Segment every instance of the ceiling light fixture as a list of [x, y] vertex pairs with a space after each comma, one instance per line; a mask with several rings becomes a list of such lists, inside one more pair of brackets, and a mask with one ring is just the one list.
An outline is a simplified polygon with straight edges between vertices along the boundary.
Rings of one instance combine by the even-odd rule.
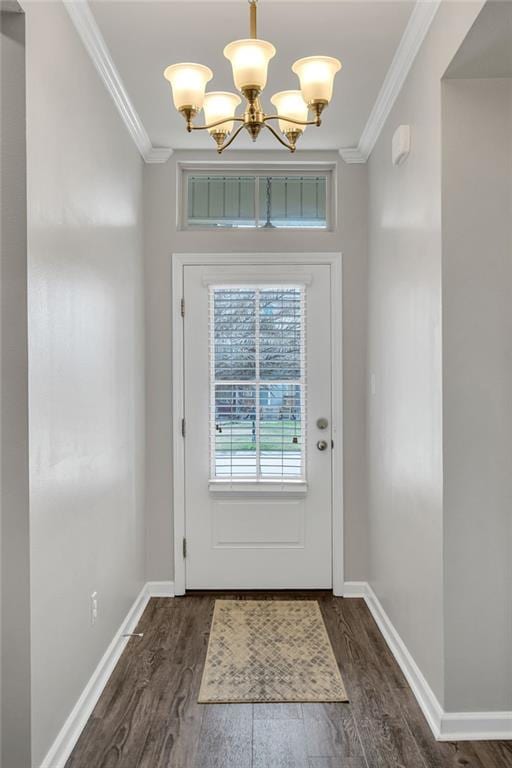
[[[239, 117], [234, 113], [241, 102], [239, 95], [227, 92], [215, 92], [205, 93], [206, 85], [213, 77], [211, 69], [203, 65], [194, 63], [178, 63], [165, 68], [164, 76], [171, 84], [175, 108], [185, 117], [188, 131], [207, 130], [214, 139], [219, 153], [228, 147], [245, 127], [255, 142], [264, 126], [292, 153], [296, 148], [296, 144], [308, 124], [320, 126], [322, 111], [331, 102], [335, 75], [341, 68], [341, 63], [338, 59], [326, 56], [312, 56], [300, 59], [293, 64], [292, 71], [299, 76], [300, 90], [280, 91], [270, 98], [278, 114], [265, 114], [259, 98], [266, 84], [268, 64], [277, 51], [271, 43], [257, 38], [257, 0], [249, 0], [250, 10], [250, 38], [231, 42], [224, 48], [224, 55], [232, 64], [234, 84], [246, 100], [244, 115]], [[193, 119], [204, 109], [206, 125], [194, 125]], [[277, 119], [279, 128], [285, 139], [268, 123]], [[233, 134], [234, 122], [241, 123]], [[310, 111], [315, 119], [308, 119]]]

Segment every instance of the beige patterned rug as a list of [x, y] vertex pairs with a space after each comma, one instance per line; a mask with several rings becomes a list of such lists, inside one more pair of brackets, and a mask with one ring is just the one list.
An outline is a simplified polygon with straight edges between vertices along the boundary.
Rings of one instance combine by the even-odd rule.
[[273, 600], [264, 601], [248, 600], [216, 600], [205, 666], [198, 701], [204, 703], [277, 702], [336, 702], [348, 700], [317, 601], [289, 601]]

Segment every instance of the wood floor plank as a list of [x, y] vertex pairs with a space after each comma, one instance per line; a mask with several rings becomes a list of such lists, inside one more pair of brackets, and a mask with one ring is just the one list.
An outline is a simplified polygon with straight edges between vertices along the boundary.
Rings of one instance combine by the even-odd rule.
[[369, 768], [429, 768], [421, 754], [414, 738], [405, 727], [402, 719], [394, 719], [384, 716], [379, 720], [363, 718], [357, 720], [357, 728], [365, 751], [365, 755]]
[[408, 684], [405, 677], [378, 628], [374, 618], [368, 610], [360, 604], [355, 604], [354, 600], [343, 600], [344, 611], [351, 627], [356, 628], [358, 633], [363, 633], [367, 644], [367, 649], [377, 662], [385, 677], [388, 685], [393, 688], [407, 688]]
[[425, 718], [411, 690], [408, 688], [395, 692], [399, 696], [403, 720], [415, 742], [428, 768], [459, 768], [459, 766], [466, 766], [466, 768], [485, 768], [474, 751], [471, 744], [466, 742], [454, 743], [436, 742]]
[[307, 753], [309, 757], [362, 757], [364, 753], [362, 747], [354, 720], [348, 704], [324, 703], [302, 704]]
[[[196, 702], [207, 643], [207, 624], [211, 606], [209, 601], [198, 602], [193, 608], [180, 601], [156, 600], [159, 605], [150, 605], [149, 616], [154, 615], [152, 624], [145, 614], [137, 629], [144, 632], [144, 639], [132, 638], [93, 713], [95, 726], [81, 751], [82, 735], [66, 767], [85, 766], [92, 760], [91, 745], [95, 744], [95, 768], [137, 768], [148, 764], [148, 752], [153, 756], [162, 752], [169, 757], [176, 768], [187, 767], [195, 755], [198, 734], [203, 711]], [[187, 649], [187, 659], [180, 653], [180, 646]], [[197, 630], [206, 628], [206, 633]]]
[[252, 760], [252, 739], [253, 717], [252, 704], [215, 704], [206, 705], [199, 739], [199, 745], [195, 768], [251, 768]]
[[253, 727], [253, 768], [309, 768], [309, 762], [306, 750], [306, 746], [303, 721], [298, 719], [284, 720], [254, 720]]
[[[174, 599], [151, 599], [137, 628], [145, 637], [130, 640], [70, 757], [65, 768], [271, 768], [512, 768], [512, 742], [437, 743], [409, 687], [362, 600], [336, 598], [328, 591], [216, 593], [203, 592]], [[313, 704], [199, 705], [197, 701], [216, 597], [239, 599], [317, 599], [350, 700], [348, 704]]]
[[362, 758], [347, 758], [317, 757], [315, 758], [309, 758], [309, 768], [367, 768], [367, 762]]
[[303, 717], [301, 705], [297, 703], [255, 703], [253, 706], [253, 715], [255, 720], [270, 720], [274, 719], [278, 720], [301, 719]]
[[473, 744], [475, 752], [478, 756], [483, 766], [494, 768], [512, 768], [512, 741], [502, 742], [476, 742]]

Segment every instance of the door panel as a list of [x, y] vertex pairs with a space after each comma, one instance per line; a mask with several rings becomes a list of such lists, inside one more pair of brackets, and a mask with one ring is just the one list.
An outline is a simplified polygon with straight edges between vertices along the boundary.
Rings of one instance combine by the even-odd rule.
[[[184, 296], [187, 309], [184, 325], [185, 438], [185, 508], [187, 545], [186, 586], [190, 589], [243, 588], [329, 588], [332, 584], [331, 438], [330, 267], [326, 265], [297, 266], [287, 271], [282, 265], [259, 267], [247, 265], [234, 268], [188, 266], [184, 267]], [[329, 425], [319, 430], [317, 420], [323, 416]], [[316, 448], [319, 440], [325, 441], [325, 451]]]
[[217, 548], [225, 546], [252, 547], [270, 547], [268, 546], [304, 547], [304, 500], [290, 500], [270, 498], [263, 503], [257, 499], [252, 500], [240, 499], [214, 500], [212, 504], [213, 546]]

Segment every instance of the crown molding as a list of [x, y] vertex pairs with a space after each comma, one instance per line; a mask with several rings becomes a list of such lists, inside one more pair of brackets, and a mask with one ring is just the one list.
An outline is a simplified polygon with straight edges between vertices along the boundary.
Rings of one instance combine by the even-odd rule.
[[366, 163], [377, 141], [424, 40], [442, 0], [417, 0], [375, 102], [362, 133], [357, 147], [341, 148], [338, 153], [346, 163]]
[[365, 162], [368, 159], [376, 143], [425, 38], [442, 0], [417, 0], [376, 100], [360, 138], [358, 149]]
[[145, 161], [150, 163], [165, 162], [172, 153], [172, 149], [154, 148], [139, 116], [130, 98], [104, 39], [93, 15], [87, 0], [62, 0], [72, 22], [105, 86], [109, 93], [141, 155]]
[[[417, 0], [376, 100], [363, 130], [357, 147], [339, 148], [340, 155], [347, 164], [366, 163], [374, 147], [428, 31], [442, 0]], [[99, 74], [111, 96], [123, 120], [139, 151], [146, 163], [165, 163], [173, 153], [173, 149], [165, 147], [153, 147], [143, 124], [130, 98], [104, 39], [91, 11], [87, 0], [62, 0], [75, 27]]]
[[173, 153], [175, 151], [169, 147], [152, 147], [144, 157], [146, 163], [150, 164], [161, 163], [165, 163]]
[[360, 163], [366, 163], [367, 159], [361, 152], [358, 147], [349, 147], [345, 148], [339, 148], [339, 155], [341, 156], [345, 163], [349, 164]]

